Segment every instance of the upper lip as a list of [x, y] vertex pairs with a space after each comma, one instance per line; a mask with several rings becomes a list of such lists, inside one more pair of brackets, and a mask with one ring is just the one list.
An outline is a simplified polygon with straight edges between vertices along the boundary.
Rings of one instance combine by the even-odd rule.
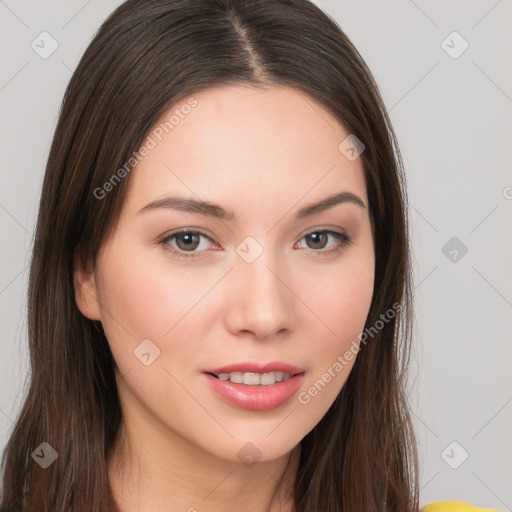
[[237, 372], [244, 373], [248, 372], [255, 373], [269, 373], [275, 371], [281, 371], [293, 375], [304, 373], [305, 369], [280, 361], [275, 361], [267, 363], [250, 362], [240, 363], [236, 363], [221, 367], [208, 369], [203, 372], [218, 375], [222, 373], [232, 373]]

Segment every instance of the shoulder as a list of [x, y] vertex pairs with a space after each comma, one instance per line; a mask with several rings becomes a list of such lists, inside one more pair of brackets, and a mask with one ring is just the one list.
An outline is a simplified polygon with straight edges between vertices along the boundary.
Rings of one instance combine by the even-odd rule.
[[464, 502], [458, 501], [441, 501], [426, 505], [422, 508], [420, 512], [500, 512], [496, 509], [484, 508], [478, 507]]

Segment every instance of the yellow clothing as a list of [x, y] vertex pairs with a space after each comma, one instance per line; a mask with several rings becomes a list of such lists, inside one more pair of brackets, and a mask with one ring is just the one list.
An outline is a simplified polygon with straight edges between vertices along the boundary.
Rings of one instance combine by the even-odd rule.
[[459, 501], [440, 501], [425, 506], [422, 510], [422, 512], [501, 512], [495, 509], [482, 508], [478, 507]]

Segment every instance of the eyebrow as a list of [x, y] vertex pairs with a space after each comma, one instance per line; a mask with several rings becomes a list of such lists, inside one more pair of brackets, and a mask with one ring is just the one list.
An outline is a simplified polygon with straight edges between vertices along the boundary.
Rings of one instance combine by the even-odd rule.
[[[237, 215], [231, 210], [222, 207], [213, 203], [186, 197], [167, 196], [161, 199], [150, 202], [136, 213], [141, 213], [162, 208], [183, 211], [189, 213], [210, 216], [227, 221], [233, 221], [237, 220]], [[322, 212], [339, 204], [348, 203], [354, 204], [362, 208], [366, 208], [365, 204], [358, 196], [350, 192], [344, 191], [325, 198], [318, 202], [309, 205], [299, 210], [296, 215], [297, 220]]]

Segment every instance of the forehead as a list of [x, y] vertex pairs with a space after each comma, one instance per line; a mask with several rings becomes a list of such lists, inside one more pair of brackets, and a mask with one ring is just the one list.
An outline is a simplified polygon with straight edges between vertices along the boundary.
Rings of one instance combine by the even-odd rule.
[[151, 200], [171, 192], [208, 198], [236, 200], [241, 203], [258, 200], [262, 204], [278, 201], [287, 197], [295, 203], [304, 195], [310, 199], [340, 190], [350, 190], [365, 200], [366, 192], [361, 159], [351, 161], [342, 154], [339, 147], [349, 134], [345, 127], [322, 105], [306, 94], [290, 87], [274, 86], [263, 89], [242, 85], [211, 88], [190, 96], [175, 104], [155, 123], [145, 142], [149, 149], [132, 171], [129, 199], [134, 208], [143, 206], [142, 202]]

